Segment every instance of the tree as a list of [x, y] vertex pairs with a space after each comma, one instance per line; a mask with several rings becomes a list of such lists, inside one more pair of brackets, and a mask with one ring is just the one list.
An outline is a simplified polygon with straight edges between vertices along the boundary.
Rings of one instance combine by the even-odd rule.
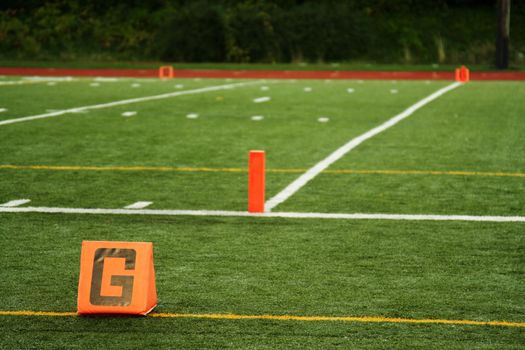
[[498, 12], [497, 38], [496, 41], [496, 67], [499, 69], [507, 69], [509, 64], [509, 40], [510, 15], [510, 4], [511, 0], [498, 0], [497, 4]]

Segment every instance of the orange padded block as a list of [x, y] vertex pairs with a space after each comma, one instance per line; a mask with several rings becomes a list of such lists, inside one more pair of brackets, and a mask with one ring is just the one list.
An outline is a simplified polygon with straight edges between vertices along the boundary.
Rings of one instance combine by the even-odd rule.
[[128, 314], [147, 315], [157, 304], [157, 298], [153, 260], [153, 244], [148, 242], [120, 242], [98, 241], [82, 241], [82, 247], [77, 310], [78, 314]]

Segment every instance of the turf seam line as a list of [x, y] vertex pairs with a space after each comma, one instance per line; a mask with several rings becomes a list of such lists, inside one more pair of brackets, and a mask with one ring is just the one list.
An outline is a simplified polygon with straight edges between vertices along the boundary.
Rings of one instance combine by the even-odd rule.
[[456, 82], [440, 89], [428, 96], [420, 100], [399, 114], [389, 119], [378, 126], [352, 139], [309, 169], [286, 187], [280, 192], [266, 202], [265, 207], [265, 211], [270, 211], [274, 208], [288, 199], [320, 173], [345, 155], [360, 144], [369, 139], [395, 125], [412, 114], [416, 111], [432, 101], [443, 95], [449, 91], [461, 86], [461, 83]]
[[241, 211], [199, 210], [144, 209], [120, 209], [98, 208], [74, 208], [52, 207], [0, 207], [0, 213], [47, 213], [80, 214], [117, 215], [143, 215], [166, 216], [201, 216], [271, 218], [312, 219], [335, 219], [358, 220], [398, 220], [421, 221], [458, 221], [481, 222], [525, 222], [525, 216], [486, 216], [464, 215], [409, 214], [360, 213], [319, 213], [297, 212], [276, 212], [252, 213]]
[[[243, 168], [221, 168], [199, 167], [184, 167], [162, 166], [87, 166], [33, 165], [12, 165], [7, 164], [0, 165], [0, 169], [25, 170], [43, 170], [66, 171], [147, 171], [170, 172], [224, 172], [247, 173], [249, 169]], [[407, 170], [385, 169], [335, 169], [331, 170], [324, 170], [320, 174], [347, 174], [366, 175], [370, 174], [377, 175], [442, 175], [465, 176], [504, 177], [525, 177], [525, 173], [519, 172], [485, 171], [461, 171], [429, 170]], [[266, 173], [302, 173], [308, 170], [300, 168], [279, 168], [271, 169], [266, 169]]]
[[0, 121], [0, 126], [3, 125], [16, 123], [40, 119], [54, 117], [70, 113], [76, 113], [96, 109], [106, 108], [142, 102], [162, 99], [185, 95], [196, 94], [205, 92], [222, 90], [263, 83], [263, 80], [256, 80], [258, 81], [253, 81], [229, 84], [205, 87], [191, 90], [180, 91], [156, 95], [134, 98], [99, 104], [79, 107], [66, 109], [54, 112], [36, 115]]
[[[373, 323], [395, 323], [418, 324], [464, 325], [477, 326], [497, 326], [504, 327], [525, 328], [525, 322], [493, 321], [457, 320], [441, 319], [421, 319], [382, 317], [380, 316], [308, 316], [286, 315], [252, 315], [230, 314], [198, 314], [176, 313], [151, 313], [146, 317], [159, 318], [186, 318], [209, 319], [236, 320], [262, 320], [283, 321], [334, 322], [350, 322]], [[56, 312], [20, 310], [21, 311], [0, 311], [0, 316], [29, 316], [52, 317], [76, 317], [79, 315], [75, 312]]]

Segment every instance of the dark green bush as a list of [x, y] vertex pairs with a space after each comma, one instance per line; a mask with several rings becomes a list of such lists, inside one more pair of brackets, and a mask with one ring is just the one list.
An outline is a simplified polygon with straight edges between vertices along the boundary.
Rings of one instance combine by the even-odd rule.
[[[0, 58], [30, 59], [73, 59], [77, 58], [174, 61], [187, 62], [289, 62], [364, 61], [406, 63], [493, 63], [496, 31], [495, 0], [230, 0], [158, 0], [146, 1], [94, 0], [83, 2], [72, 0], [5, 0], [0, 3]], [[525, 1], [514, 1], [512, 5], [511, 24], [511, 59], [518, 64], [523, 64], [525, 45]]]
[[225, 31], [221, 8], [208, 1], [191, 1], [187, 5], [174, 8], [170, 8], [163, 11], [158, 15], [157, 21], [158, 25], [155, 32], [158, 57], [163, 60], [168, 61], [211, 62], [223, 61], [226, 59], [225, 48]]

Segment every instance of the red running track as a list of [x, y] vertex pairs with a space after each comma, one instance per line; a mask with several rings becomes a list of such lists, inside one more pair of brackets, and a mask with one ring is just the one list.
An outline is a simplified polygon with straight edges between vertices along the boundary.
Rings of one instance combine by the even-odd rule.
[[[347, 79], [378, 80], [454, 80], [454, 72], [430, 72], [420, 71], [416, 72], [398, 71], [284, 71], [262, 70], [197, 70], [185, 69], [179, 70], [175, 69], [175, 77], [184, 78], [226, 78], [273, 79]], [[158, 70], [152, 69], [91, 69], [69, 68], [36, 68], [14, 67], [0, 67], [0, 75], [35, 76], [65, 76], [88, 77], [125, 77], [146, 78], [158, 77]], [[488, 71], [486, 72], [471, 72], [470, 80], [525, 80], [525, 72], [504, 72]]]

